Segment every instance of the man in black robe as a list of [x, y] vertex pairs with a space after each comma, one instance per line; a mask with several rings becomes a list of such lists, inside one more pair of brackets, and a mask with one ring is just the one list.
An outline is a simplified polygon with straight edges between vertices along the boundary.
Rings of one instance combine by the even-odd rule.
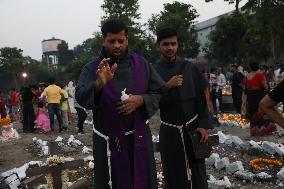
[[233, 102], [235, 109], [238, 113], [241, 113], [242, 98], [243, 88], [243, 83], [244, 75], [240, 72], [238, 70], [237, 65], [231, 65], [231, 70], [233, 74], [232, 79], [232, 85], [231, 83], [232, 89], [232, 94]]
[[[160, 91], [165, 84], [153, 67], [142, 57], [137, 54], [132, 54], [127, 51], [128, 44], [127, 27], [121, 22], [117, 20], [110, 20], [103, 25], [101, 30], [103, 38], [102, 43], [103, 47], [101, 56], [94, 61], [85, 65], [82, 70], [76, 89], [76, 100], [82, 107], [93, 110], [94, 128], [93, 126], [94, 156], [94, 188], [99, 189], [157, 189], [156, 171], [152, 147], [152, 136], [146, 120], [154, 114], [158, 108], [158, 104], [160, 97]], [[122, 101], [121, 94], [126, 88], [127, 97]]]
[[192, 63], [175, 55], [178, 48], [178, 39], [176, 30], [172, 28], [164, 28], [159, 31], [157, 35], [157, 48], [160, 53], [160, 58], [157, 62], [155, 68], [166, 83], [167, 92], [161, 97], [160, 104], [161, 127], [160, 130], [160, 149], [165, 181], [165, 189], [208, 189], [205, 163], [204, 159], [195, 159], [193, 152], [193, 147], [188, 132], [194, 132], [196, 131], [201, 133], [201, 142], [207, 141], [208, 137], [207, 129], [210, 128], [207, 106], [204, 91], [206, 85], [201, 73], [197, 67]]

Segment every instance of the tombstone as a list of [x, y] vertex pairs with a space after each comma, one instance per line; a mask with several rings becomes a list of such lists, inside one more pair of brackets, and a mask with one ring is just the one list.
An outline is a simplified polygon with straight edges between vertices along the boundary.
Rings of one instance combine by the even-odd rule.
[[3, 186], [3, 189], [7, 188], [8, 189], [14, 189], [18, 188], [16, 189], [24, 188], [23, 184], [22, 184], [20, 179], [17, 173], [14, 173], [10, 174], [10, 175], [0, 179], [0, 183], [1, 189], [2, 189]]
[[42, 174], [46, 174], [50, 173], [52, 176], [54, 180], [54, 188], [57, 189], [61, 189], [62, 187], [61, 174], [63, 170], [70, 169], [76, 169], [79, 167], [84, 165], [84, 161], [82, 159], [80, 160], [76, 160], [68, 162], [62, 163], [60, 163], [54, 166], [46, 166], [35, 168], [27, 169], [26, 174], [28, 176], [34, 176]]
[[91, 184], [91, 183], [90, 179], [82, 178], [79, 179], [73, 184], [69, 187], [67, 188], [70, 189], [88, 189]]
[[[46, 174], [50, 173], [51, 174], [54, 181], [54, 188], [57, 189], [61, 189], [62, 187], [61, 175], [62, 171], [66, 170], [67, 169], [76, 169], [79, 167], [85, 165], [84, 160], [80, 159], [81, 160], [76, 160], [63, 163], [60, 163], [54, 166], [45, 166], [34, 168], [28, 168], [26, 172], [26, 174], [28, 177], [35, 176], [39, 175]], [[51, 155], [55, 155], [58, 154], [58, 146], [55, 142], [51, 142], [50, 145], [50, 153]]]
[[31, 188], [36, 187], [36, 186], [41, 184], [46, 183], [46, 179], [44, 175], [36, 175], [38, 176], [34, 176], [27, 179], [23, 180], [23, 184], [27, 187], [25, 188]]

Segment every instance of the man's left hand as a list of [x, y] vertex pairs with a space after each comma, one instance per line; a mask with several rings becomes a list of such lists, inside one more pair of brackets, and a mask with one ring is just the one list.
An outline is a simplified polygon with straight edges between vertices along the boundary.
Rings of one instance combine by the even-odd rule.
[[139, 107], [143, 105], [144, 101], [142, 96], [138, 95], [129, 95], [129, 98], [126, 100], [122, 101], [118, 103], [118, 107], [117, 110], [119, 114], [127, 115], [131, 113]]
[[197, 128], [196, 131], [201, 133], [201, 138], [200, 142], [206, 142], [208, 139], [208, 133], [207, 129], [203, 128]]

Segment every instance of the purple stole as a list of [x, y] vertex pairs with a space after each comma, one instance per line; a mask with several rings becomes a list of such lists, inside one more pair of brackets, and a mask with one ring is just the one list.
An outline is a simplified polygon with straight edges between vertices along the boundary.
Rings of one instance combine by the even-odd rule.
[[[116, 178], [116, 189], [148, 189], [148, 164], [147, 151], [148, 153], [147, 142], [146, 119], [142, 111], [143, 111], [141, 107], [133, 112], [134, 116], [134, 174], [132, 178], [128, 154], [128, 150], [125, 137], [125, 133], [123, 121], [116, 110], [116, 105], [120, 100], [120, 96], [117, 96], [117, 92], [115, 88], [113, 80], [110, 80], [102, 89], [102, 95], [100, 99], [100, 106], [102, 107], [103, 115], [103, 126], [106, 130], [109, 140], [110, 145], [112, 166], [114, 167], [114, 174]], [[138, 95], [145, 94], [148, 87], [148, 76], [145, 67], [144, 59], [140, 56], [136, 54], [129, 54], [128, 57], [131, 62], [133, 85], [133, 94]], [[96, 60], [93, 63], [95, 72], [101, 60]], [[95, 80], [97, 77], [95, 73]]]

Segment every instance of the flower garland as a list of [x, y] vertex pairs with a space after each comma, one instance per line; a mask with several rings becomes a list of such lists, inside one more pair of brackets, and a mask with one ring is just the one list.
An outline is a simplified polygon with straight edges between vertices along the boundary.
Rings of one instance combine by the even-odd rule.
[[[249, 165], [253, 168], [251, 169], [257, 170], [261, 170], [270, 168], [269, 167], [269, 165], [276, 166], [277, 166], [281, 167], [283, 164], [284, 163], [280, 160], [271, 159], [263, 158], [257, 158], [255, 159], [250, 161]], [[265, 164], [267, 164], [262, 166], [261, 166], [260, 163]]]
[[9, 118], [3, 118], [1, 119], [0, 120], [0, 126], [6, 126], [10, 125], [11, 121]]
[[[59, 157], [56, 155], [52, 155], [54, 156], [49, 157], [46, 162], [48, 166], [52, 166], [51, 167], [65, 162], [65, 158], [63, 157]], [[62, 170], [61, 177], [62, 185], [62, 189], [67, 189], [68, 187], [68, 186], [67, 182], [69, 181], [68, 174], [68, 170], [64, 170], [63, 172]], [[50, 189], [54, 189], [54, 179], [50, 173], [46, 175], [47, 184], [47, 188]]]

